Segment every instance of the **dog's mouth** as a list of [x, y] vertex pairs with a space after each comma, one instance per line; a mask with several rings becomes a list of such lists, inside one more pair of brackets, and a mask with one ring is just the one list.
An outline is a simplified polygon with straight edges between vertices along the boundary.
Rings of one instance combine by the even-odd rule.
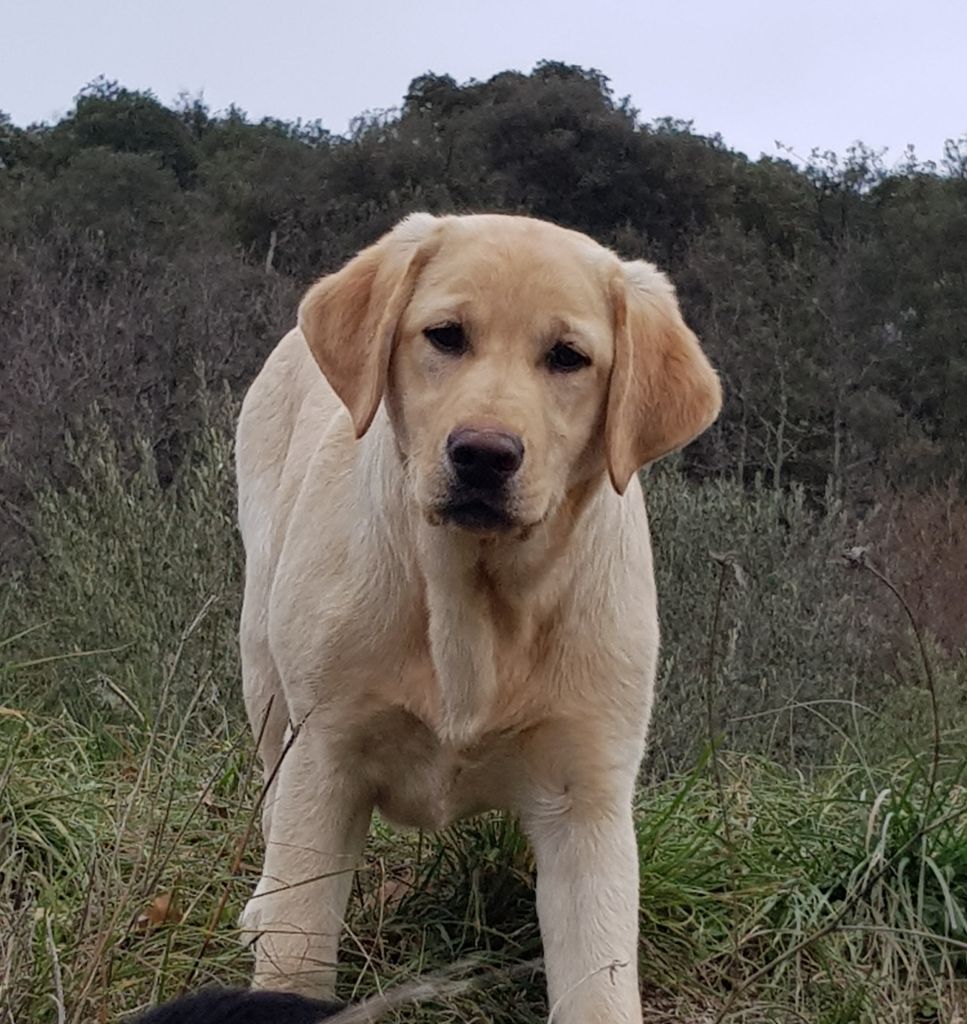
[[437, 512], [440, 521], [474, 533], [504, 533], [512, 530], [519, 524], [502, 502], [478, 496], [468, 496], [456, 494], [438, 507]]

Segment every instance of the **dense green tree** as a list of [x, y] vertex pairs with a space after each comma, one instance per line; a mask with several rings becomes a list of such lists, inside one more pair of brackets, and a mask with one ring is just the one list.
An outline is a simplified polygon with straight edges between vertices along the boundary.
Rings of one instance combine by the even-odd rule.
[[188, 130], [176, 113], [163, 105], [150, 93], [130, 91], [113, 82], [99, 79], [81, 92], [77, 98], [73, 111], [50, 131], [44, 148], [47, 158], [57, 163], [68, 160], [79, 150], [95, 147], [110, 149], [120, 153], [148, 154], [155, 158], [162, 167], [172, 172], [182, 187], [191, 183], [197, 163], [194, 143]]

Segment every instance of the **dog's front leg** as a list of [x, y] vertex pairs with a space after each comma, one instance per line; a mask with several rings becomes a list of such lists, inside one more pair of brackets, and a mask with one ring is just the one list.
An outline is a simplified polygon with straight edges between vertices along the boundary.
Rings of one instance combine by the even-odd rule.
[[266, 847], [262, 878], [243, 915], [244, 929], [257, 933], [254, 984], [258, 987], [294, 992], [318, 998], [332, 998], [335, 982], [338, 945], [352, 880], [365, 841], [372, 810], [371, 794], [352, 772], [332, 761], [327, 737], [306, 723], [284, 757], [279, 771], [272, 814], [272, 831]]
[[537, 905], [544, 950], [551, 1024], [640, 1024], [642, 1019], [637, 966], [639, 878], [637, 852], [630, 800], [583, 801], [567, 791], [545, 801], [542, 808], [524, 817], [537, 860]]

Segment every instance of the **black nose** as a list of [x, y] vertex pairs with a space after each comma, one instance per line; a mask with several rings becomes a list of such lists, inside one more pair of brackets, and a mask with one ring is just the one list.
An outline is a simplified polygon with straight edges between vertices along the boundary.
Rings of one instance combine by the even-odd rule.
[[492, 488], [504, 485], [517, 471], [523, 462], [524, 448], [522, 440], [517, 436], [500, 430], [461, 428], [451, 433], [447, 440], [446, 450], [450, 462], [460, 483], [470, 487], [483, 488]]

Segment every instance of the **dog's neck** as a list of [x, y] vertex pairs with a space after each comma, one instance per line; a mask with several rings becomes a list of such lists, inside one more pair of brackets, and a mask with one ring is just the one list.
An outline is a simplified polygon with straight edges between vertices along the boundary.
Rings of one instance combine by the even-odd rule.
[[430, 648], [439, 688], [442, 738], [458, 745], [467, 745], [486, 731], [500, 697], [502, 663], [525, 664], [537, 655], [537, 635], [556, 607], [569, 597], [575, 566], [564, 554], [575, 534], [594, 528], [593, 517], [604, 479], [577, 486], [547, 519], [524, 536], [512, 534], [481, 538], [457, 529], [431, 525], [421, 516], [415, 521], [417, 564], [424, 581]]
[[405, 462], [388, 419], [381, 414], [363, 441], [363, 465], [373, 508], [406, 506], [406, 515], [387, 518], [382, 543], [389, 545], [411, 564], [424, 593], [430, 651], [439, 688], [440, 718], [438, 728], [441, 739], [459, 746], [469, 746], [487, 730], [499, 697], [501, 663], [533, 657], [535, 635], [540, 626], [569, 595], [576, 566], [564, 554], [574, 546], [589, 553], [596, 547], [591, 536], [580, 542], [578, 534], [602, 533], [614, 528], [619, 498], [610, 490], [604, 470], [574, 486], [540, 524], [526, 530], [482, 537], [454, 527], [430, 524], [406, 483]]

